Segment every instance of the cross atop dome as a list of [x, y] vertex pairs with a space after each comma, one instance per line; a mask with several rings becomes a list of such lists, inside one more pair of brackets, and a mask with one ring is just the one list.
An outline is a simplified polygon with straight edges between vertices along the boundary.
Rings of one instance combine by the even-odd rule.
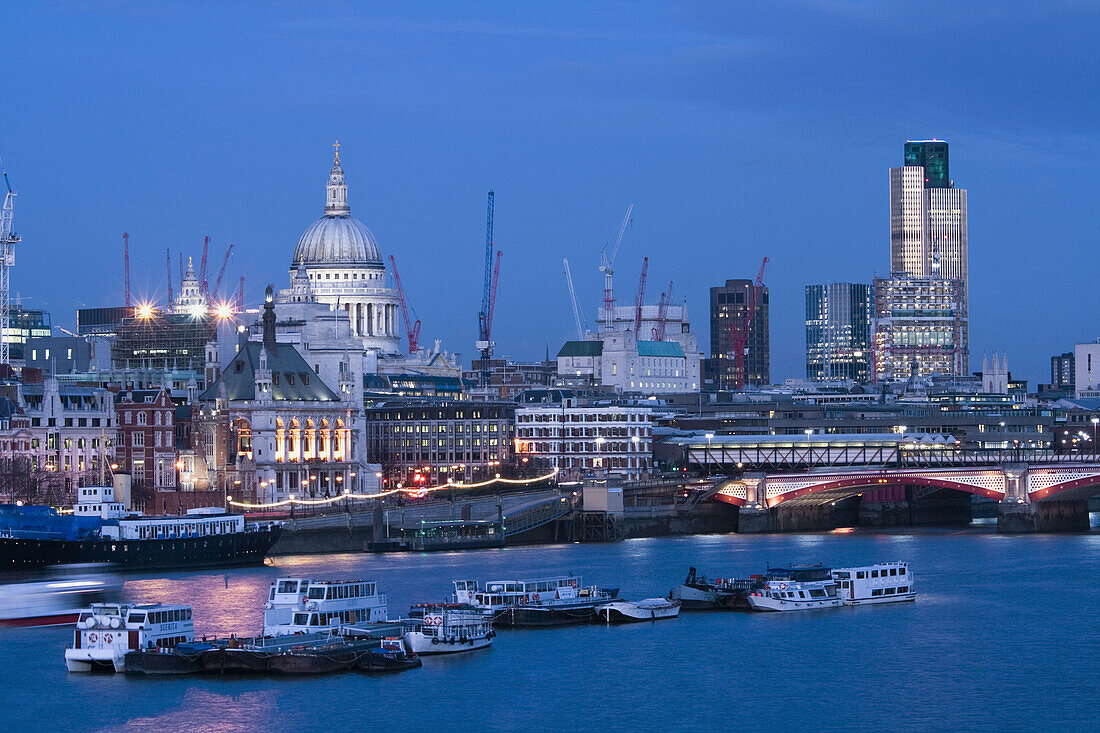
[[339, 150], [341, 143], [337, 139], [332, 146], [335, 148], [334, 162], [335, 166], [340, 164], [340, 155]]

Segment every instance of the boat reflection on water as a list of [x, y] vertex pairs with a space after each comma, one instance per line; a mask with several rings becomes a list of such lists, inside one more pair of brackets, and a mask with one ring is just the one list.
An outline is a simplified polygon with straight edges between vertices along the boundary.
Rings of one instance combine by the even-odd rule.
[[13, 626], [55, 626], [75, 623], [81, 609], [93, 603], [114, 601], [122, 590], [122, 580], [111, 572], [112, 566], [108, 563], [83, 563], [48, 567], [40, 574], [11, 577], [0, 581], [0, 625]]

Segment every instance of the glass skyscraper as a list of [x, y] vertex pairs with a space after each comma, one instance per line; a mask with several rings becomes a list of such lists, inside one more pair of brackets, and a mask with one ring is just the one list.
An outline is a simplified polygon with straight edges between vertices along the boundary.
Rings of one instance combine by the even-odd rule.
[[849, 380], [862, 383], [870, 381], [871, 367], [871, 285], [859, 283], [833, 283], [806, 286], [806, 378], [815, 381], [830, 381]]
[[[877, 281], [875, 298], [877, 378], [907, 377], [914, 360], [920, 374], [939, 373], [966, 375], [969, 369], [968, 330], [968, 253], [967, 192], [954, 186], [949, 174], [949, 144], [939, 139], [905, 142], [903, 166], [890, 169], [890, 210], [891, 278]], [[901, 327], [892, 314], [908, 314], [914, 301], [937, 302], [935, 320], [919, 319]], [[904, 366], [895, 359], [900, 353], [893, 347], [900, 347], [906, 356]], [[883, 348], [894, 351], [894, 358], [878, 353]], [[937, 350], [949, 345], [950, 359]], [[893, 295], [903, 299], [895, 304], [886, 299]]]

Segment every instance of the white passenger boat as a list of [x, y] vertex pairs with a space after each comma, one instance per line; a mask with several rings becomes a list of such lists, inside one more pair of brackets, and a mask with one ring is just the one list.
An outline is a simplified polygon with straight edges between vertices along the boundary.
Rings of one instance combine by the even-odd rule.
[[111, 567], [108, 563], [85, 563], [46, 568], [46, 577], [0, 584], [0, 625], [15, 626], [48, 626], [72, 624], [77, 620], [81, 610], [91, 604], [112, 601], [122, 588], [122, 582], [117, 576], [105, 571]]
[[662, 598], [651, 598], [635, 602], [620, 600], [596, 608], [596, 615], [607, 623], [645, 621], [673, 618], [678, 616], [681, 606], [681, 601]]
[[747, 599], [751, 608], [756, 611], [796, 611], [838, 607], [842, 605], [842, 601], [837, 592], [837, 581], [833, 579], [830, 569], [823, 566], [800, 566], [783, 569], [768, 569], [762, 589], [751, 593]]
[[834, 569], [831, 574], [839, 585], [838, 594], [844, 605], [862, 605], [909, 601], [915, 601], [916, 593], [913, 577], [906, 562], [892, 562], [859, 567]]
[[482, 591], [477, 581], [467, 580], [454, 581], [455, 592], [451, 600], [456, 603], [466, 603], [479, 609], [487, 617], [499, 625], [518, 626], [554, 626], [589, 622], [594, 616], [596, 607], [615, 600], [619, 589], [608, 589], [591, 586], [585, 587], [580, 576], [567, 575], [540, 579], [488, 581]]
[[263, 636], [303, 633], [312, 633], [337, 629], [343, 626], [385, 621], [388, 615], [386, 595], [377, 592], [376, 582], [367, 580], [333, 581], [319, 581], [306, 578], [278, 578], [271, 584], [268, 600], [265, 604]]
[[130, 605], [114, 603], [94, 604], [81, 611], [74, 632], [74, 644], [65, 650], [66, 667], [71, 672], [110, 671], [123, 672], [125, 667], [125, 656], [129, 651], [171, 649], [179, 644], [194, 641], [192, 610], [189, 605], [149, 604]]
[[403, 636], [407, 647], [416, 654], [442, 654], [469, 651], [490, 646], [495, 635], [491, 622], [479, 608], [466, 604], [417, 604], [410, 612], [413, 623], [408, 626]]

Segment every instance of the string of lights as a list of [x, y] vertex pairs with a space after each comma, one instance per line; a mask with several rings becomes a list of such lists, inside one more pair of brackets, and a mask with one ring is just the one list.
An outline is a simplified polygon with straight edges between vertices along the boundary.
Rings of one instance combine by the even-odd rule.
[[296, 499], [292, 493], [288, 499], [275, 502], [255, 503], [237, 501], [227, 496], [227, 504], [246, 509], [263, 509], [276, 508], [293, 505], [312, 506], [320, 506], [347, 499], [380, 499], [400, 493], [419, 496], [443, 490], [479, 488], [495, 484], [525, 485], [545, 481], [557, 475], [558, 468], [550, 472], [537, 477], [526, 479], [510, 479], [497, 476], [491, 479], [475, 483], [449, 482], [445, 484], [429, 487], [402, 487], [371, 494], [356, 494], [349, 491], [335, 496], [318, 499]]

